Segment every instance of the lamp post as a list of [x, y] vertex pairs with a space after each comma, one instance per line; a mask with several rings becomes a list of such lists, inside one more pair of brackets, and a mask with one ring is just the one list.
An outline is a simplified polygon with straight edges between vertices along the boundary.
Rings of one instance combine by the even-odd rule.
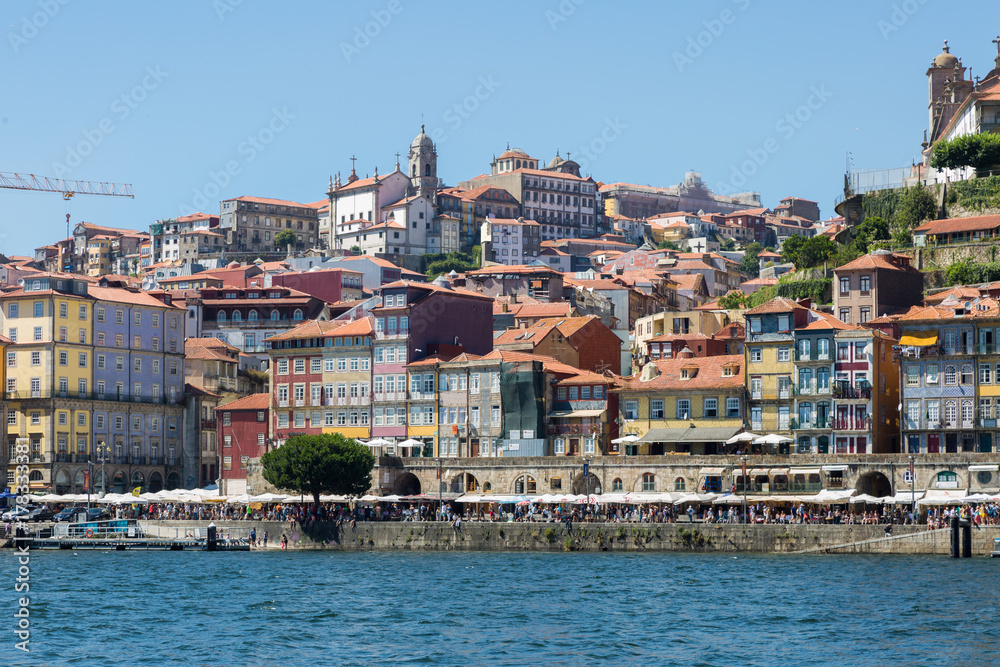
[[102, 480], [101, 488], [102, 496], [106, 494], [106, 483], [105, 462], [108, 454], [110, 454], [111, 448], [103, 441], [96, 446], [96, 453], [99, 455], [101, 464]]
[[914, 487], [915, 482], [914, 475], [914, 461], [915, 457], [910, 454], [909, 458], [910, 486], [911, 486], [911, 516], [913, 515], [915, 508], [915, 501], [914, 496], [915, 492]]
[[592, 457], [584, 457], [583, 472], [585, 478], [586, 488], [586, 498], [584, 506], [584, 521], [589, 511], [590, 502], [589, 473], [589, 468]]
[[747, 458], [745, 455], [741, 457], [742, 459], [742, 472], [743, 502], [743, 522], [747, 523], [747, 483], [746, 470]]

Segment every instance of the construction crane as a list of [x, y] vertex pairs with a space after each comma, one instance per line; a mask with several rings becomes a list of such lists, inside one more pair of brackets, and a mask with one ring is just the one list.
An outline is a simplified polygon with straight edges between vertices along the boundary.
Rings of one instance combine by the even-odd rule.
[[[95, 182], [52, 178], [30, 174], [23, 174], [11, 172], [0, 172], [0, 188], [63, 193], [63, 200], [70, 201], [77, 194], [100, 195], [134, 198], [132, 185], [107, 182]], [[70, 238], [70, 213], [66, 212], [67, 238]]]

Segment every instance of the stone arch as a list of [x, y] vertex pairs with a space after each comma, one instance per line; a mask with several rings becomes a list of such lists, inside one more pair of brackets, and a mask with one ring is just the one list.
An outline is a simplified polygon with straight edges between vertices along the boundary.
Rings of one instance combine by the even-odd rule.
[[419, 478], [412, 473], [408, 472], [396, 478], [394, 485], [393, 493], [400, 496], [413, 495], [417, 495], [421, 493], [421, 484]]
[[124, 493], [126, 485], [126, 476], [124, 472], [119, 470], [114, 473], [112, 480], [111, 491], [117, 493]]
[[87, 488], [86, 478], [84, 469], [79, 469], [76, 473], [74, 479], [74, 486], [78, 492], [86, 492]]
[[892, 484], [885, 474], [875, 471], [870, 471], [862, 474], [858, 479], [856, 485], [857, 493], [870, 495], [876, 497], [886, 497], [892, 495]]
[[679, 476], [674, 479], [673, 486], [673, 491], [678, 492], [685, 492], [687, 485], [687, 480], [683, 476]]
[[572, 492], [575, 495], [583, 495], [587, 493], [588, 487], [591, 494], [599, 494], [603, 492], [603, 487], [598, 476], [591, 472], [586, 479], [581, 472], [573, 479]]
[[68, 472], [64, 469], [61, 469], [56, 472], [55, 478], [54, 493], [61, 495], [70, 492], [70, 480]]
[[157, 471], [150, 474], [148, 488], [149, 493], [155, 493], [161, 491], [163, 488], [163, 480], [162, 475]]
[[617, 477], [612, 480], [611, 488], [611, 492], [616, 493], [620, 493], [624, 491], [624, 487], [623, 480], [619, 477]]
[[174, 490], [180, 486], [180, 478], [178, 472], [172, 472], [167, 475], [166, 480], [166, 490]]
[[131, 479], [131, 486], [134, 490], [135, 487], [142, 487], [145, 482], [145, 476], [141, 471], [137, 470], [132, 473]]

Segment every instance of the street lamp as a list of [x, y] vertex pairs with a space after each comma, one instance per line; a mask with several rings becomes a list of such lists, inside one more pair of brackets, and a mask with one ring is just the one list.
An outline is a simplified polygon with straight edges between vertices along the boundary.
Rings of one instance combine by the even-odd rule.
[[742, 478], [741, 476], [743, 491], [743, 523], [747, 522], [747, 481], [746, 471], [747, 457], [742, 455]]
[[915, 501], [914, 496], [915, 492], [914, 487], [915, 482], [914, 475], [914, 463], [915, 457], [910, 454], [909, 458], [910, 486], [911, 486], [911, 516], [913, 515], [915, 508]]
[[[95, 447], [95, 453], [99, 455], [101, 464], [102, 480], [101, 488], [102, 496], [106, 494], [106, 485], [105, 462], [108, 454], [110, 454], [111, 448], [103, 440]], [[89, 487], [88, 489], [88, 509], [89, 507]]]

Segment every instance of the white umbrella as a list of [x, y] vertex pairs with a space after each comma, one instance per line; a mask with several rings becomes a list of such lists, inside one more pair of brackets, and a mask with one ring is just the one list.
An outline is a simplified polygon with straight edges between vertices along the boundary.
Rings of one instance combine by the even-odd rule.
[[639, 441], [640, 437], [634, 434], [629, 434], [611, 441], [614, 444], [629, 443]]
[[380, 438], [376, 438], [365, 442], [361, 443], [369, 447], [380, 447], [395, 444], [391, 441]]
[[271, 493], [266, 493], [249, 497], [249, 502], [282, 502], [287, 500], [290, 498], [284, 495]]
[[849, 502], [853, 504], [861, 503], [872, 504], [882, 504], [885, 500], [885, 498], [872, 496], [867, 494], [860, 494], [850, 498]]
[[793, 442], [793, 439], [782, 435], [772, 433], [758, 438], [752, 441], [752, 444], [776, 444], [789, 443]]
[[743, 432], [737, 434], [725, 441], [725, 444], [733, 444], [743, 442], [752, 442], [761, 436], [759, 436], [750, 432]]
[[232, 504], [246, 504], [250, 502], [248, 494], [239, 494], [241, 495], [232, 496], [227, 499], [226, 502]]
[[408, 439], [396, 444], [398, 445], [396, 446], [409, 448], [414, 447], [423, 447], [425, 443], [422, 441], [414, 439]]

